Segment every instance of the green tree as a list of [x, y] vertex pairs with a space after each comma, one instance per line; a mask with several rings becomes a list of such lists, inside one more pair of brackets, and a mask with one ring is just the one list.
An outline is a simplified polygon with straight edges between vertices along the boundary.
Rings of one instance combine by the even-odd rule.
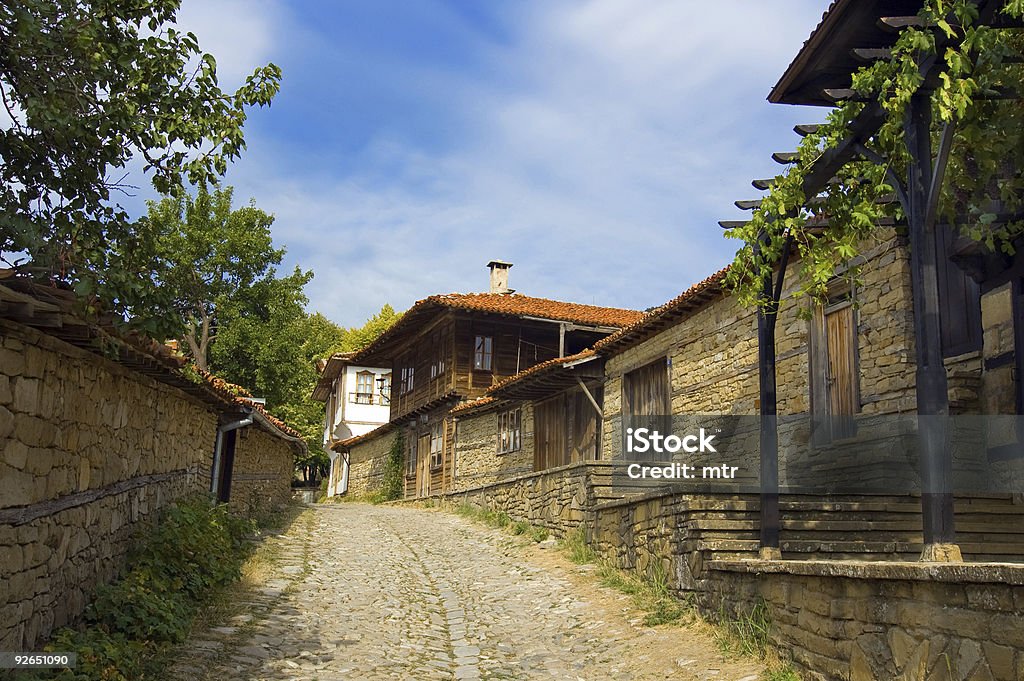
[[280, 264], [285, 250], [274, 248], [270, 229], [274, 218], [253, 205], [232, 210], [232, 188], [216, 188], [212, 194], [201, 183], [195, 197], [168, 198], [150, 203], [146, 229], [151, 231], [154, 240], [153, 261], [164, 299], [144, 312], [141, 308], [134, 313], [168, 320], [180, 320], [180, 334], [198, 368], [209, 371], [211, 347], [218, 335], [227, 332], [242, 333], [249, 314], [253, 321], [283, 315], [291, 317], [301, 315], [306, 300], [301, 290], [313, 275], [296, 270], [289, 278], [277, 279], [275, 266]]
[[[180, 0], [22, 0], [0, 4], [0, 100], [10, 121], [0, 132], [0, 255], [31, 273], [74, 283], [79, 294], [104, 297], [106, 305], [127, 316], [158, 290], [139, 271], [125, 268], [147, 264], [131, 249], [141, 246], [144, 255], [152, 231], [137, 232], [125, 211], [112, 199], [112, 192], [129, 189], [126, 167], [132, 158], [141, 159], [154, 187], [163, 194], [180, 194], [185, 180], [195, 185], [214, 181], [246, 147], [242, 130], [250, 106], [268, 105], [279, 88], [281, 70], [272, 64], [256, 69], [234, 94], [219, 89], [214, 56], [202, 52], [195, 36], [174, 27]], [[153, 332], [159, 320], [149, 319]]]
[[374, 341], [385, 331], [400, 319], [402, 313], [397, 313], [390, 304], [384, 304], [379, 312], [366, 321], [363, 326], [350, 328], [345, 331], [342, 341], [334, 347], [334, 352], [350, 352], [360, 350]]

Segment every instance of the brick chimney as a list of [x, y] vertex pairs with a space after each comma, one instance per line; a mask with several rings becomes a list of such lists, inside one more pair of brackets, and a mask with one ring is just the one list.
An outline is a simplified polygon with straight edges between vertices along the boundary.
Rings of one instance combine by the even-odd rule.
[[512, 266], [512, 263], [496, 260], [492, 260], [487, 264], [490, 271], [490, 293], [511, 294], [515, 290], [508, 288], [509, 274], [509, 270]]

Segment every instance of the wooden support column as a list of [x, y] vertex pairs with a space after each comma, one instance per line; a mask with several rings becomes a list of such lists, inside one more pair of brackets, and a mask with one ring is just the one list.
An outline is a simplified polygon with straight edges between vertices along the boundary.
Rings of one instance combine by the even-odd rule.
[[922, 90], [912, 97], [905, 125], [905, 136], [910, 158], [907, 175], [908, 223], [910, 241], [916, 356], [916, 384], [923, 523], [924, 547], [921, 559], [925, 561], [962, 561], [960, 549], [955, 543], [952, 485], [952, 454], [949, 447], [948, 418], [949, 412], [947, 378], [942, 355], [938, 292], [936, 236], [936, 228], [927, 221], [929, 197], [932, 193], [931, 108], [930, 92]]
[[[782, 292], [782, 288], [791, 249], [791, 238], [787, 238], [776, 281], [771, 274], [765, 276], [763, 283], [763, 295], [766, 301], [758, 310], [758, 350], [760, 417], [760, 557], [767, 560], [780, 560], [781, 556], [779, 535], [780, 523], [779, 500], [776, 358], [776, 346], [775, 333]], [[760, 234], [755, 249], [759, 249], [766, 237]]]

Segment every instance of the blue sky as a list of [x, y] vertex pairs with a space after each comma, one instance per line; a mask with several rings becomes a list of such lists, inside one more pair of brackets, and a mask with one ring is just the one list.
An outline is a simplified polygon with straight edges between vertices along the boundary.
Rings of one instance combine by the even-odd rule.
[[723, 238], [716, 221], [741, 217], [732, 201], [758, 196], [749, 180], [779, 173], [769, 154], [794, 148], [793, 124], [820, 121], [824, 112], [767, 104], [765, 96], [819, 20], [827, 0], [722, 0], [713, 4], [673, 0], [184, 0], [179, 23], [198, 34], [202, 47], [217, 57], [223, 86], [235, 87], [254, 66], [272, 61], [284, 69], [282, 90], [270, 108], [253, 112], [246, 127], [247, 153], [226, 175], [239, 204], [249, 199], [275, 216], [274, 240], [288, 249], [287, 265], [313, 269], [317, 275], [308, 288], [311, 308], [346, 326], [357, 325], [388, 302], [400, 310], [433, 293], [486, 291], [489, 259], [513, 261], [510, 286], [527, 295], [641, 309], [662, 303], [727, 263], [737, 246]]

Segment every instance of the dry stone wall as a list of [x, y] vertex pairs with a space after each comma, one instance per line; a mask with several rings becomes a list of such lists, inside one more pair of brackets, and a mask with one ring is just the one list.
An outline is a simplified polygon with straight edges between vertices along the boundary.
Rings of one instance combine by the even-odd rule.
[[766, 608], [771, 624], [771, 642], [787, 653], [806, 679], [821, 681], [875, 681], [879, 679], [1019, 681], [1024, 678], [1024, 626], [1020, 620], [1024, 607], [1024, 566], [996, 565], [940, 565], [791, 561], [712, 561], [700, 600], [707, 610], [736, 620], [749, 616], [756, 607]]
[[396, 434], [392, 430], [350, 447], [350, 456], [349, 487], [347, 494], [352, 497], [362, 497], [378, 491], [382, 487], [385, 462]]
[[454, 487], [456, 491], [477, 487], [501, 480], [532, 472], [534, 456], [533, 407], [532, 402], [522, 405], [521, 439], [522, 445], [520, 450], [503, 454], [497, 453], [497, 411], [458, 418], [455, 441], [455, 469]]
[[28, 328], [0, 320], [0, 553], [0, 650], [30, 650], [55, 626], [63, 625], [79, 614], [97, 585], [109, 580], [120, 570], [133, 535], [153, 513], [185, 493], [207, 490], [217, 418], [208, 408], [183, 393]]
[[287, 503], [291, 497], [291, 483], [294, 473], [294, 452], [287, 442], [258, 427], [250, 426], [242, 431], [237, 439], [231, 486], [230, 507], [240, 512], [254, 514], [278, 509]]

